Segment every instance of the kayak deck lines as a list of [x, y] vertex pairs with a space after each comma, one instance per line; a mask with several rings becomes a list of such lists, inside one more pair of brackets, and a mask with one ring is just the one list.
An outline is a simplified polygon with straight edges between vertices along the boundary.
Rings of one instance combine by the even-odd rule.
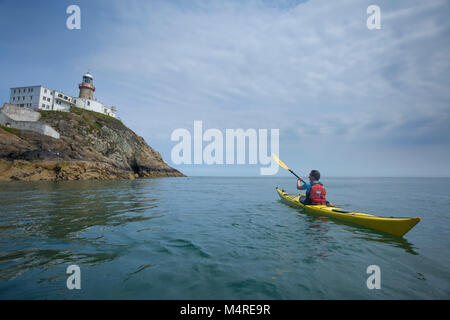
[[276, 187], [276, 189], [282, 201], [292, 206], [303, 209], [306, 213], [324, 216], [352, 223], [389, 234], [402, 237], [420, 221], [420, 218], [416, 217], [412, 218], [386, 217], [382, 217], [371, 215], [366, 213], [347, 211], [335, 206], [315, 205], [305, 205], [299, 200], [301, 195], [292, 195]]

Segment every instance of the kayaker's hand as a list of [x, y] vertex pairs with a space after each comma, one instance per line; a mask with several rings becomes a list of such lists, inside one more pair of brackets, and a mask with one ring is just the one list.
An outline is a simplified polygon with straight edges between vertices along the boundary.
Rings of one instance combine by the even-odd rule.
[[300, 183], [304, 180], [302, 178], [298, 178], [298, 183]]

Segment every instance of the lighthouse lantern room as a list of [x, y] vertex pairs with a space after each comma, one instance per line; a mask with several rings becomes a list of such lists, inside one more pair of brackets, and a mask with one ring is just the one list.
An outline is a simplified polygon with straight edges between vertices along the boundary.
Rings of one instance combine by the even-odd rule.
[[93, 79], [92, 75], [88, 72], [83, 75], [83, 78], [82, 83], [79, 84], [79, 98], [82, 98], [94, 100], [94, 95], [95, 87], [93, 84]]

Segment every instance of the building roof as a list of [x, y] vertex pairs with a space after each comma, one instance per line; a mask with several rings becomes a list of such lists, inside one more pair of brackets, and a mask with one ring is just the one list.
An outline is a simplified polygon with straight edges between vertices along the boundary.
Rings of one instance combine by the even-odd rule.
[[88, 72], [86, 72], [83, 76], [83, 77], [87, 77], [93, 79], [93, 76]]
[[[32, 85], [28, 86], [14, 87], [9, 88], [12, 89], [26, 88], [37, 87], [44, 87], [41, 85]], [[44, 88], [46, 88], [45, 86]]]

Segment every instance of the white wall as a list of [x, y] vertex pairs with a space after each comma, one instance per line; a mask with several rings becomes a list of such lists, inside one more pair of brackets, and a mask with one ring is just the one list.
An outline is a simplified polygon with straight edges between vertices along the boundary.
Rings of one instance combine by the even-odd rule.
[[19, 107], [15, 105], [5, 103], [0, 109], [0, 113], [1, 112], [11, 119], [15, 121], [37, 121], [41, 118], [41, 114], [40, 113], [28, 108], [24, 107]]
[[52, 110], [54, 100], [53, 95], [53, 90], [43, 87], [40, 87], [40, 92], [39, 103], [38, 108], [44, 110]]
[[103, 103], [99, 102], [99, 101], [82, 98], [76, 98], [75, 104], [77, 107], [92, 111], [98, 112], [104, 114], [114, 117], [115, 117], [115, 113], [112, 111], [110, 107], [106, 107]]
[[111, 108], [96, 100], [81, 98], [75, 98], [71, 96], [55, 90], [52, 90], [42, 86], [29, 86], [27, 87], [23, 87], [11, 88], [10, 100], [10, 104], [21, 106], [36, 110], [40, 110], [69, 111], [71, 106], [75, 106], [81, 108], [111, 116], [116, 117], [115, 113]]
[[[44, 123], [35, 120], [40, 118], [40, 113], [30, 110], [21, 107], [4, 105], [0, 110], [0, 125], [9, 126], [16, 129], [25, 130], [29, 130], [38, 132], [42, 134], [50, 136], [59, 140], [60, 134], [50, 126]], [[20, 121], [17, 121], [12, 118], [20, 119]], [[33, 121], [26, 121], [31, 120]]]
[[41, 86], [30, 86], [26, 87], [11, 88], [10, 95], [10, 99], [9, 103], [15, 105], [27, 107], [33, 109], [39, 108], [38, 106], [40, 95], [40, 90]]
[[74, 100], [74, 98], [68, 95], [61, 92], [55, 90], [53, 94], [53, 110], [58, 111], [64, 111], [68, 112], [69, 111], [71, 106], [73, 106]]

